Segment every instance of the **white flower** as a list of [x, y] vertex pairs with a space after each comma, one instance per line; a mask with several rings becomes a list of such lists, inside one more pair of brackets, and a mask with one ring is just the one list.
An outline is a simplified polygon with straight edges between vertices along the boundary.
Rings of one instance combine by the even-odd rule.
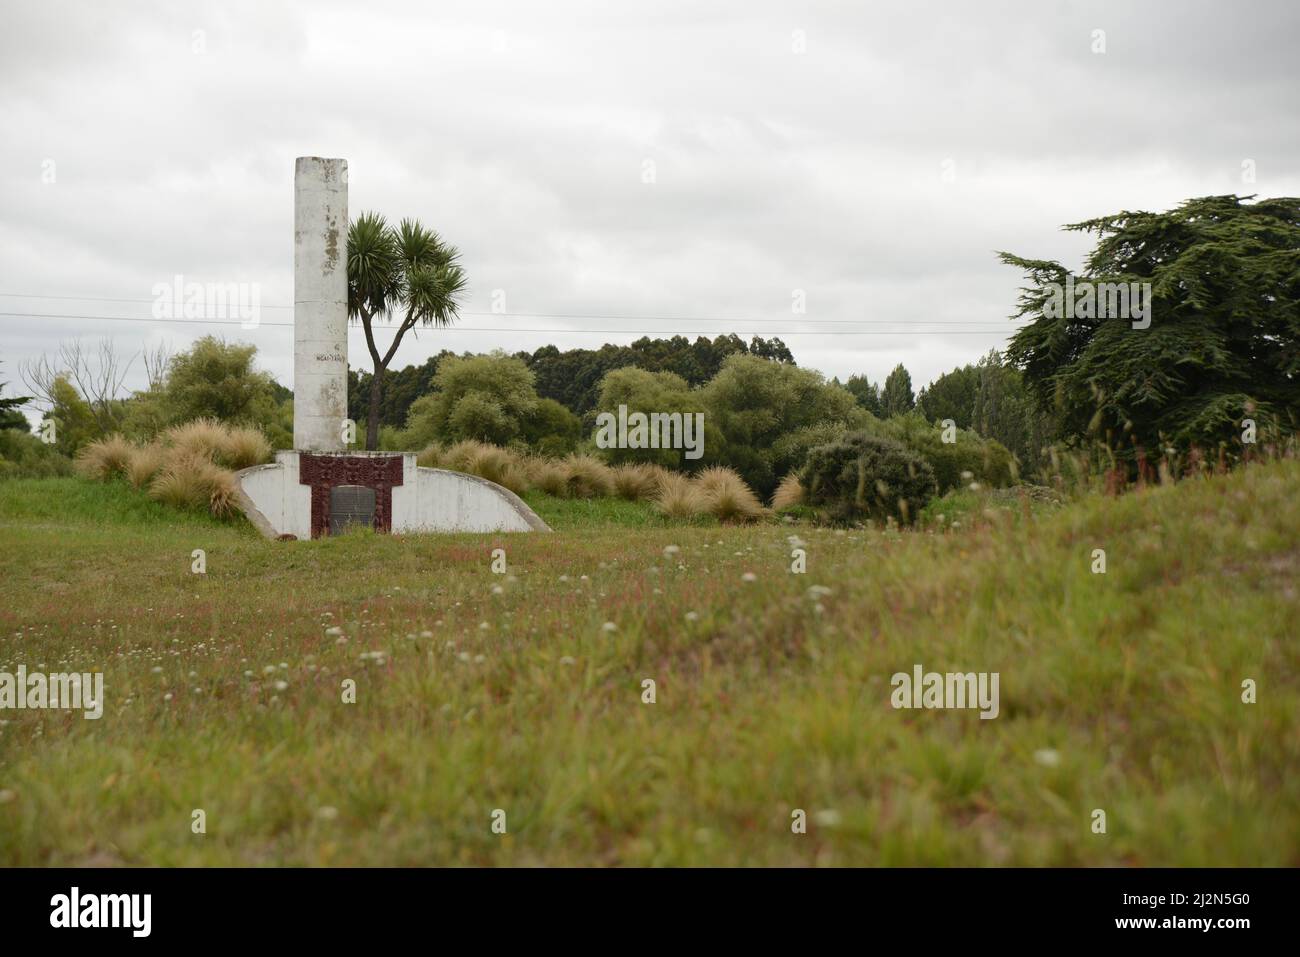
[[480, 623], [479, 629], [485, 631], [490, 629], [490, 626], [488, 622], [485, 621]]
[[753, 582], [757, 580], [756, 574], [751, 572], [745, 572], [741, 577], [742, 581], [747, 582]]
[[831, 809], [823, 809], [815, 812], [813, 816], [815, 823], [828, 828], [835, 828], [842, 822], [842, 816], [838, 811]]
[[283, 691], [287, 690], [288, 686], [287, 682], [281, 681], [277, 681], [274, 685], [275, 690], [279, 691]]
[[688, 611], [685, 616], [686, 620], [692, 622], [697, 621], [699, 617], [698, 613], [694, 611]]
[[663, 553], [665, 557], [669, 557], [678, 554], [680, 550], [679, 546], [670, 544], [663, 549]]
[[1033, 757], [1036, 762], [1047, 767], [1055, 767], [1059, 766], [1061, 759], [1060, 753], [1054, 749], [1040, 749], [1035, 751]]
[[815, 600], [832, 593], [832, 591], [829, 587], [820, 585], [812, 585], [807, 590], [807, 595], [811, 598]]
[[173, 694], [169, 692], [164, 695], [164, 701], [171, 701], [173, 698]]
[[325, 634], [332, 637], [342, 635], [343, 631], [341, 627], [337, 626], [333, 626], [325, 630]]
[[611, 621], [606, 621], [602, 626], [602, 630], [608, 633], [616, 632], [617, 628], [615, 623]]
[[494, 585], [491, 590], [492, 594], [496, 595], [500, 595], [504, 593], [504, 588], [499, 585]]
[[0, 804], [12, 802], [16, 797], [15, 791], [8, 789], [0, 790]]
[[323, 806], [317, 809], [316, 816], [320, 819], [330, 821], [337, 819], [339, 813], [336, 807], [329, 806]]
[[559, 659], [560, 665], [571, 665], [575, 664], [575, 659], [570, 656], [564, 656]]

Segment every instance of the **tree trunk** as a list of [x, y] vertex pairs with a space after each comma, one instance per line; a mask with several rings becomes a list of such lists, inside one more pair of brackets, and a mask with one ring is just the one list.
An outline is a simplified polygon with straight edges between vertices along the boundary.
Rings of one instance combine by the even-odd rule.
[[379, 434], [379, 418], [383, 381], [386, 369], [381, 364], [376, 364], [370, 388], [366, 443], [365, 447], [367, 451], [375, 451], [377, 447]]

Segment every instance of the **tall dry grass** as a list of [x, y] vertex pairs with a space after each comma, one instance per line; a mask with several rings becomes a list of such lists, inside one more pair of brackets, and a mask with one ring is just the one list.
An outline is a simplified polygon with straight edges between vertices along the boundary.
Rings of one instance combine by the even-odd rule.
[[805, 491], [796, 473], [789, 473], [779, 484], [773, 494], [771, 505], [772, 509], [778, 512], [790, 509], [803, 504], [805, 497]]
[[748, 522], [757, 520], [765, 515], [766, 511], [757, 496], [737, 473], [730, 468], [715, 466], [701, 472], [693, 481], [700, 496], [702, 511], [710, 513], [723, 522]]
[[532, 486], [547, 494], [559, 498], [564, 498], [568, 496], [567, 472], [564, 466], [552, 460], [539, 457], [529, 458], [526, 466]]
[[575, 498], [588, 498], [607, 497], [613, 494], [614, 486], [612, 470], [600, 460], [588, 455], [573, 454], [568, 456], [560, 463], [565, 471], [565, 482], [568, 496]]
[[105, 481], [126, 472], [135, 446], [120, 434], [115, 434], [106, 438], [91, 442], [78, 451], [74, 464], [76, 471], [85, 477]]
[[214, 463], [201, 453], [170, 456], [163, 468], [149, 485], [149, 496], [169, 506], [184, 509], [206, 509], [218, 517], [225, 518], [234, 515], [238, 508], [236, 500], [236, 479], [232, 472]]
[[646, 463], [622, 464], [611, 469], [611, 477], [615, 494], [620, 498], [631, 501], [643, 501], [652, 499], [657, 493], [667, 470], [660, 466]]
[[127, 465], [126, 476], [131, 485], [137, 489], [145, 488], [162, 469], [166, 462], [166, 453], [164, 448], [155, 442], [150, 444], [133, 448]]
[[675, 518], [691, 518], [704, 512], [704, 497], [698, 486], [685, 475], [669, 472], [662, 478], [657, 492], [652, 500], [654, 508], [665, 516]]

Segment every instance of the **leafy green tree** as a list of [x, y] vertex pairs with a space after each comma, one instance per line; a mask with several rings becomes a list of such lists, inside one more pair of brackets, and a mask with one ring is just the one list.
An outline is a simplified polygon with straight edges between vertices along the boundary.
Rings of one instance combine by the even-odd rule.
[[706, 410], [706, 425], [716, 426], [722, 438], [722, 448], [713, 448], [706, 444], [705, 459], [731, 465], [758, 493], [767, 497], [781, 477], [772, 447], [785, 434], [821, 422], [851, 422], [866, 416], [849, 391], [830, 384], [818, 372], [745, 354], [728, 357], [718, 374], [701, 390]]
[[487, 355], [458, 357], [450, 356], [441, 361], [433, 380], [434, 391], [412, 403], [407, 425], [408, 437], [417, 444], [435, 440], [447, 443], [470, 439], [502, 445], [521, 439], [527, 421], [536, 411], [539, 400], [534, 385], [534, 376], [522, 360], [497, 352]]
[[881, 390], [879, 386], [871, 382], [865, 375], [851, 375], [844, 386], [855, 398], [859, 406], [877, 418], [885, 416]]
[[54, 421], [55, 448], [63, 455], [70, 456], [85, 444], [102, 435], [94, 410], [65, 376], [57, 376], [50, 389], [52, 406], [43, 417], [44, 422]]
[[998, 441], [1013, 453], [1020, 464], [1021, 476], [1027, 478], [1041, 478], [1046, 462], [1046, 450], [1056, 437], [1052, 416], [1037, 408], [1033, 398], [1026, 388], [1020, 371], [1003, 362], [997, 350], [992, 350], [976, 365], [977, 384], [971, 427], [981, 435]]
[[1014, 334], [1007, 351], [1041, 409], [1056, 413], [1064, 437], [1078, 441], [1100, 438], [1130, 460], [1168, 445], [1240, 447], [1243, 419], [1254, 418], [1261, 427], [1295, 428], [1300, 415], [1300, 198], [1278, 198], [1249, 203], [1230, 195], [1189, 199], [1168, 213], [1123, 212], [1070, 225], [1065, 228], [1097, 235], [1097, 241], [1073, 287], [1096, 283], [1150, 284], [1149, 311], [1135, 319], [1131, 291], [1129, 316], [1111, 308], [1100, 310], [1079, 299], [1080, 308], [1063, 308], [1062, 288], [1069, 286], [1066, 268], [1059, 263], [1000, 253], [1001, 260], [1027, 272], [1016, 315], [1029, 321]]
[[582, 440], [583, 432], [582, 420], [554, 399], [539, 399], [534, 412], [524, 420], [523, 438], [534, 451], [552, 457], [559, 457], [575, 451]]
[[228, 343], [211, 335], [197, 341], [192, 348], [171, 358], [160, 393], [162, 409], [159, 418], [169, 424], [189, 421], [202, 417], [212, 417], [225, 422], [252, 425], [261, 425], [275, 418], [278, 404], [276, 399], [277, 385], [268, 373], [256, 369], [254, 363], [256, 347], [250, 344]]
[[[691, 389], [685, 379], [671, 372], [652, 372], [636, 367], [626, 367], [608, 372], [602, 379], [599, 397], [594, 413], [606, 412], [617, 416], [620, 405], [626, 406], [627, 414], [639, 412], [648, 416], [652, 413], [693, 413], [705, 410], [700, 392]], [[600, 454], [611, 463], [636, 462], [656, 463], [671, 468], [680, 468], [693, 464], [684, 459], [684, 450], [670, 449], [652, 449], [611, 448], [600, 450]], [[712, 443], [716, 444], [720, 436], [715, 427], [712, 437], [707, 412], [705, 416], [704, 448], [706, 455]]]
[[971, 428], [979, 375], [974, 366], [968, 364], [939, 376], [927, 387], [922, 388], [916, 400], [916, 407], [925, 419], [931, 423], [950, 419], [961, 429]]
[[913, 409], [915, 403], [910, 374], [900, 362], [890, 373], [885, 380], [882, 396], [882, 409], [885, 417], [903, 414]]
[[[390, 227], [383, 216], [367, 211], [348, 226], [348, 299], [349, 317], [360, 320], [373, 366], [367, 418], [366, 449], [377, 449], [385, 374], [406, 333], [418, 325], [448, 326], [456, 317], [467, 282], [456, 248], [443, 242], [437, 233], [412, 219], [403, 219], [396, 228]], [[398, 320], [390, 346], [382, 353], [376, 341], [375, 325], [390, 318]], [[461, 423], [466, 429], [493, 428], [486, 418], [476, 420], [471, 411], [487, 415], [491, 410], [471, 403]]]
[[[27, 432], [31, 432], [26, 418], [20, 410], [22, 406], [30, 401], [30, 397], [22, 396], [4, 398], [0, 396], [0, 430], [9, 429], [17, 429]], [[0, 381], [0, 393], [4, 390], [7, 383]]]

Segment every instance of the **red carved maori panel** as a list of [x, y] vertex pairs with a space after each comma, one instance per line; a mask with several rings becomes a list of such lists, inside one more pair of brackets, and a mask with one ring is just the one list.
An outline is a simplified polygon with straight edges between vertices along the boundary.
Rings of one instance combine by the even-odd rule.
[[311, 487], [311, 537], [315, 539], [328, 534], [331, 488], [341, 485], [355, 485], [374, 489], [376, 493], [375, 501], [374, 524], [376, 531], [391, 532], [392, 518], [392, 487], [403, 485], [403, 459], [401, 455], [387, 456], [356, 456], [301, 453], [299, 457], [299, 483]]

